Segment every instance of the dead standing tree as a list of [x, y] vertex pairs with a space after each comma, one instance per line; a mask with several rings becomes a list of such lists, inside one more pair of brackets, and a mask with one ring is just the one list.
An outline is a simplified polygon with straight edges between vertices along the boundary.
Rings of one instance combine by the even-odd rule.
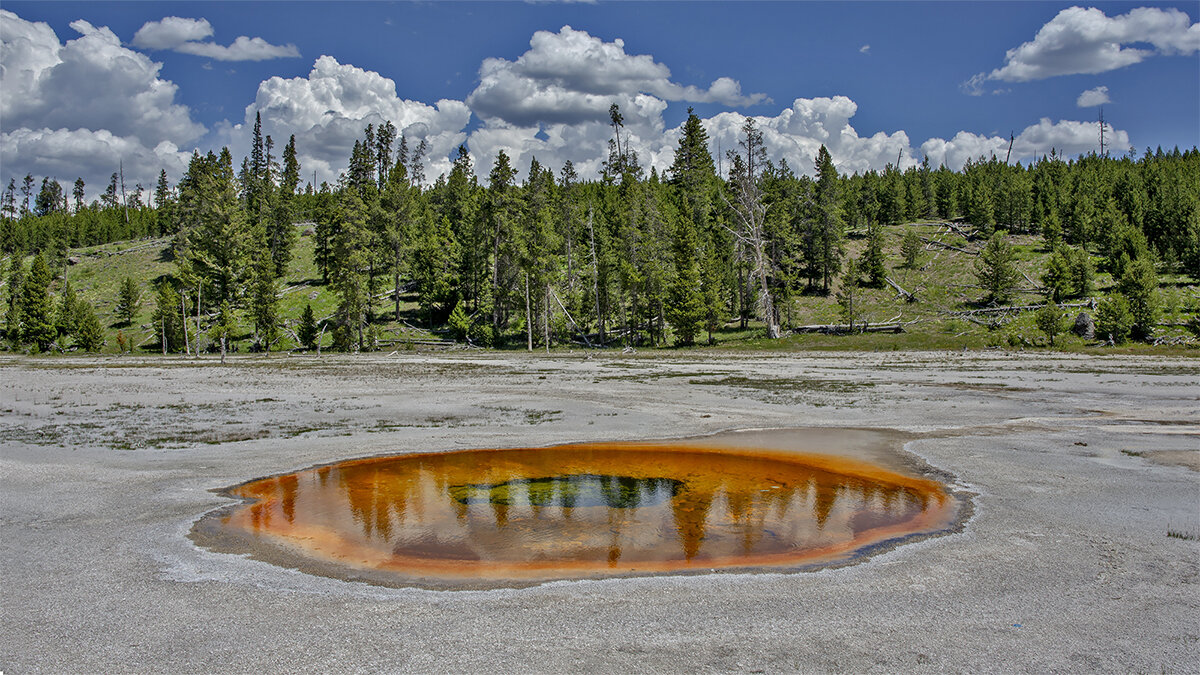
[[733, 199], [722, 190], [722, 198], [736, 217], [738, 228], [726, 227], [739, 243], [750, 255], [751, 275], [758, 283], [758, 305], [767, 328], [768, 337], [774, 339], [781, 335], [773, 299], [770, 290], [770, 280], [773, 264], [768, 252], [768, 244], [765, 226], [767, 209], [759, 182], [762, 170], [766, 163], [766, 154], [761, 131], [757, 130], [753, 118], [747, 118], [743, 126], [743, 137], [738, 143], [745, 152], [745, 158], [740, 154], [729, 150], [729, 158], [732, 164], [728, 182]]

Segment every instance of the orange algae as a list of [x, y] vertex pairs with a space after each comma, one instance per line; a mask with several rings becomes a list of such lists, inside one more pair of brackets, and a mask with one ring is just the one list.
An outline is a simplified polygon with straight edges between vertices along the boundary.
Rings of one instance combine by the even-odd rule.
[[473, 450], [360, 459], [247, 482], [226, 492], [247, 502], [210, 517], [209, 530], [271, 560], [271, 550], [344, 570], [366, 572], [364, 578], [425, 585], [525, 583], [552, 580], [717, 569], [787, 569], [843, 561], [871, 545], [946, 528], [957, 514], [956, 502], [941, 483], [837, 455], [716, 447], [711, 443], [651, 442], [564, 445], [544, 448]]

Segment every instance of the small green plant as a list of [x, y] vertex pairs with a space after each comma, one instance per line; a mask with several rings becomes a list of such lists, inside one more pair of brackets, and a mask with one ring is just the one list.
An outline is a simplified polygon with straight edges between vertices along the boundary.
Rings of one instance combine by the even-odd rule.
[[1061, 309], [1054, 303], [1052, 302], [1045, 305], [1037, 311], [1035, 318], [1035, 322], [1039, 330], [1046, 334], [1050, 345], [1053, 346], [1056, 336], [1062, 333], [1062, 322]]
[[1121, 344], [1127, 340], [1133, 327], [1134, 320], [1130, 310], [1128, 300], [1122, 295], [1118, 293], [1112, 295], [1100, 303], [1097, 310], [1096, 329], [1097, 337], [1108, 340], [1115, 344]]
[[1174, 538], [1185, 540], [1192, 541], [1200, 540], [1200, 536], [1193, 532], [1188, 532], [1172, 528], [1173, 527], [1168, 526], [1167, 531], [1167, 537]]
[[901, 243], [901, 251], [904, 261], [903, 266], [909, 269], [913, 269], [917, 267], [923, 248], [921, 240], [913, 228], [909, 226], [906, 230]]

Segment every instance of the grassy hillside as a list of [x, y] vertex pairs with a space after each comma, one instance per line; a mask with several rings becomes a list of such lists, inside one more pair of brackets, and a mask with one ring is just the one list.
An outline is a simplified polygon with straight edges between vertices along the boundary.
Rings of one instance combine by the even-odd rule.
[[[872, 323], [903, 322], [905, 332], [851, 335], [791, 334], [780, 340], [765, 340], [761, 325], [752, 322], [743, 330], [735, 320], [715, 335], [719, 349], [881, 349], [1044, 348], [1048, 340], [1034, 325], [1033, 311], [1008, 314], [966, 316], [953, 314], [977, 308], [982, 294], [974, 273], [975, 254], [985, 242], [969, 239], [939, 222], [909, 224], [922, 237], [954, 248], [927, 244], [915, 269], [903, 269], [900, 247], [905, 227], [885, 228], [888, 275], [899, 286], [916, 295], [917, 302], [906, 302], [891, 286], [859, 289], [857, 320]], [[154, 282], [174, 270], [168, 239], [130, 241], [72, 250], [67, 274], [79, 295], [94, 306], [106, 333], [105, 353], [118, 353], [118, 332], [122, 332], [136, 351], [156, 352], [159, 348], [151, 321]], [[1190, 277], [1164, 276], [1160, 277], [1161, 327], [1155, 332], [1159, 345], [1132, 343], [1114, 349], [1067, 333], [1057, 339], [1054, 348], [1068, 350], [1108, 350], [1195, 353], [1200, 343], [1183, 325], [1200, 310], [1200, 282]], [[337, 300], [322, 280], [313, 258], [313, 238], [309, 229], [298, 225], [301, 232], [288, 274], [281, 282], [280, 313], [287, 327], [277, 350], [296, 348], [293, 332], [305, 305], [310, 303], [318, 319], [332, 315]], [[429, 331], [418, 311], [415, 297], [405, 296], [400, 323], [394, 320], [390, 297], [376, 300], [377, 334], [385, 349], [408, 348], [419, 342], [444, 340], [444, 335]], [[1040, 236], [1012, 236], [1018, 264], [1024, 276], [1011, 305], [1039, 304], [1045, 301], [1037, 289], [1049, 254]], [[801, 295], [784, 310], [785, 326], [841, 323], [836, 284], [830, 295]], [[115, 311], [119, 286], [127, 275], [142, 289], [141, 309], [131, 327], [118, 326]], [[1094, 297], [1101, 297], [1114, 286], [1111, 275], [1097, 270]], [[865, 238], [850, 236], [847, 241], [847, 256], [858, 257], [866, 245]], [[243, 316], [235, 348], [248, 349], [250, 324]], [[1094, 316], [1093, 309], [1064, 308], [1065, 322], [1083, 310]], [[512, 348], [523, 348], [524, 340], [512, 340]], [[381, 279], [380, 294], [391, 280]], [[326, 333], [322, 344], [329, 346], [331, 336]], [[201, 336], [201, 345], [209, 345], [208, 337]]]

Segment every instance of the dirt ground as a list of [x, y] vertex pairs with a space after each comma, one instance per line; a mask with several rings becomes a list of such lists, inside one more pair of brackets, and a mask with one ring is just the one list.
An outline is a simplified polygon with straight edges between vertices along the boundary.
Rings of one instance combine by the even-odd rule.
[[[0, 359], [0, 672], [448, 672], [1054, 671], [1195, 672], [1200, 647], [1200, 362], [1187, 359], [969, 353], [541, 355], [454, 352], [343, 357], [238, 357], [223, 367], [213, 358]], [[562, 582], [521, 589], [445, 591], [381, 587], [316, 576], [245, 557], [199, 549], [187, 536], [195, 520], [230, 501], [211, 491], [246, 480], [342, 459], [386, 453], [691, 436], [741, 428], [847, 427], [896, 430], [912, 435], [904, 450], [950, 477], [955, 490], [972, 495], [972, 516], [960, 532], [903, 545], [848, 566], [800, 573], [715, 574]]]

